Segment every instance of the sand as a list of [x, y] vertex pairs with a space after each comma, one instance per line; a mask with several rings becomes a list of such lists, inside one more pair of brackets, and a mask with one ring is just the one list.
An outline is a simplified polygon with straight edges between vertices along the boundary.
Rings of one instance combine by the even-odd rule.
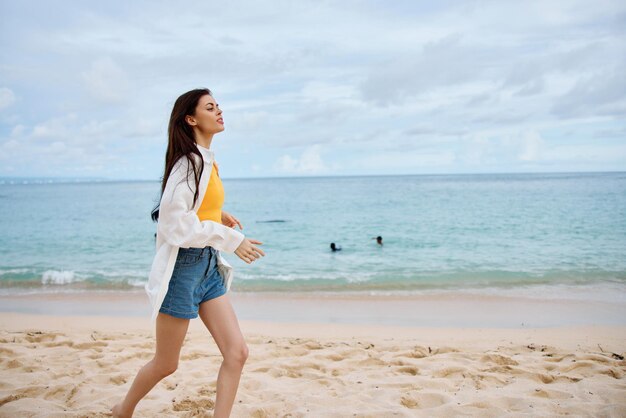
[[[407, 327], [382, 325], [240, 320], [249, 350], [232, 414], [236, 417], [515, 417], [529, 416], [626, 417], [626, 327], [614, 325], [545, 327], [541, 328]], [[93, 315], [71, 316], [0, 312], [0, 347], [2, 366], [0, 385], [0, 417], [108, 417], [110, 407], [124, 396], [137, 371], [154, 353], [154, 331], [147, 317]], [[191, 322], [178, 370], [159, 383], [138, 405], [134, 417], [211, 417], [221, 356], [211, 336], [198, 318]]]

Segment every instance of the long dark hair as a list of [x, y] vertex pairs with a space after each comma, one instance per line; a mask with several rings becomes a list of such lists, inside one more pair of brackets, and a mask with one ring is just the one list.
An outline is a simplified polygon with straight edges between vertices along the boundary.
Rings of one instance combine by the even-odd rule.
[[[206, 88], [190, 90], [181, 95], [176, 101], [173, 107], [168, 128], [168, 145], [166, 153], [164, 175], [161, 179], [161, 192], [160, 196], [162, 197], [167, 181], [176, 161], [182, 157], [186, 157], [190, 163], [187, 174], [187, 183], [189, 187], [189, 174], [193, 171], [195, 183], [195, 189], [193, 203], [194, 206], [199, 196], [199, 184], [202, 173], [204, 169], [204, 162], [201, 154], [197, 148], [192, 127], [184, 120], [187, 115], [195, 116], [195, 110], [201, 97], [207, 95], [212, 95], [211, 91]], [[151, 211], [151, 217], [154, 222], [158, 222], [160, 202], [160, 197], [157, 206]], [[199, 158], [200, 163], [199, 167], [191, 154], [196, 154]]]

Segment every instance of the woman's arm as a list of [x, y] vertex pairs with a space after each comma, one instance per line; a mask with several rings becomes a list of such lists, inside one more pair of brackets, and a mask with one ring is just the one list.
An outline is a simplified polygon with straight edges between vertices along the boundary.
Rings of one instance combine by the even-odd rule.
[[186, 157], [182, 157], [175, 165], [166, 183], [159, 210], [158, 231], [169, 244], [181, 247], [204, 247], [208, 245], [225, 252], [232, 253], [237, 249], [245, 237], [242, 233], [215, 221], [206, 220], [201, 222], [192, 207], [194, 191], [192, 189], [194, 185], [193, 178], [189, 178], [189, 186], [186, 179], [189, 162]]

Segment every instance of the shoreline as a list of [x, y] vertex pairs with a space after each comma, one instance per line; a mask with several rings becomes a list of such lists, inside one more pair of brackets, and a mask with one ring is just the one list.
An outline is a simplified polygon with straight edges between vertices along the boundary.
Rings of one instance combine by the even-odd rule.
[[[545, 299], [461, 293], [452, 293], [429, 295], [365, 295], [329, 293], [237, 292], [228, 292], [239, 321], [248, 321], [347, 324], [439, 328], [533, 328], [567, 326], [626, 326], [626, 303], [559, 299]], [[149, 320], [150, 308], [148, 299], [143, 290], [122, 291], [39, 294], [0, 296], [0, 312], [10, 312], [27, 314], [129, 317]]]
[[[530, 344], [547, 346], [556, 345], [569, 350], [581, 349], [602, 352], [624, 353], [626, 342], [626, 326], [593, 325], [589, 326], [565, 326], [526, 328], [450, 327], [389, 326], [384, 325], [310, 322], [283, 322], [248, 320], [238, 320], [245, 338], [306, 338], [327, 341], [358, 339], [381, 339], [387, 341], [394, 341], [399, 344], [428, 344], [448, 346], [458, 344], [480, 350], [492, 348], [495, 343], [501, 344], [518, 345]], [[149, 318], [110, 316], [56, 315], [29, 314], [9, 312], [0, 312], [0, 331], [8, 333], [53, 333], [57, 332], [100, 333], [122, 333], [139, 334], [154, 339], [155, 327]], [[212, 337], [200, 319], [196, 318], [190, 321], [189, 330], [190, 335]]]

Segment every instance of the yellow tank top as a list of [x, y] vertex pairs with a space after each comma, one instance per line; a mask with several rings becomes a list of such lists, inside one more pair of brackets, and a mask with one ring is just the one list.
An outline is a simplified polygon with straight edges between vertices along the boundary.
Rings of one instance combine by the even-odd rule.
[[197, 214], [200, 220], [210, 220], [221, 223], [221, 210], [224, 200], [224, 190], [216, 168], [216, 164], [213, 163], [209, 182], [200, 207], [198, 210]]

